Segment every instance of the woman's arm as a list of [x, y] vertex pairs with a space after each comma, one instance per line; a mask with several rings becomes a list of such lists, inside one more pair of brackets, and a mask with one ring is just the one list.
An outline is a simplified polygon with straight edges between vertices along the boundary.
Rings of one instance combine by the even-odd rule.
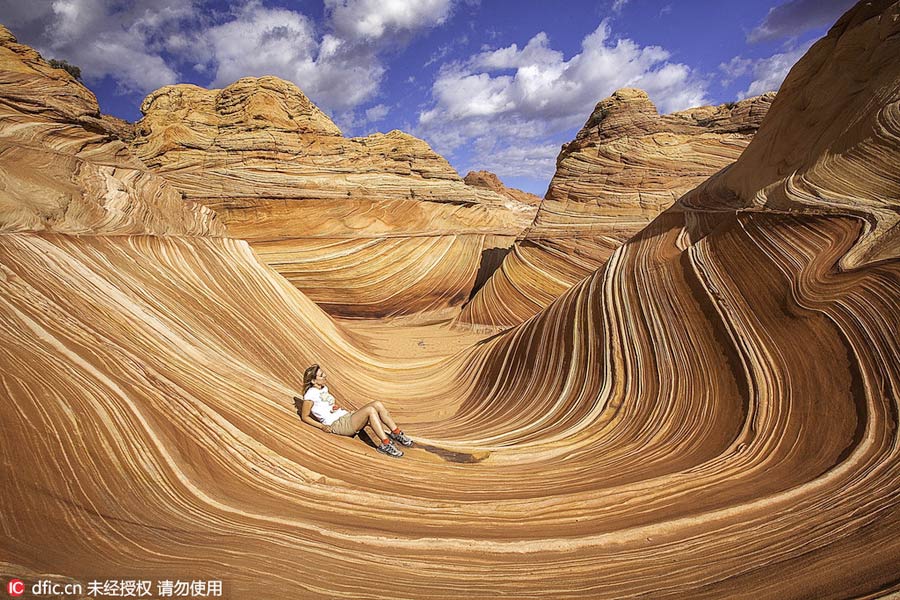
[[326, 432], [331, 433], [331, 427], [324, 424], [316, 420], [309, 414], [312, 406], [312, 402], [308, 400], [303, 399], [300, 411], [301, 420], [306, 423]]

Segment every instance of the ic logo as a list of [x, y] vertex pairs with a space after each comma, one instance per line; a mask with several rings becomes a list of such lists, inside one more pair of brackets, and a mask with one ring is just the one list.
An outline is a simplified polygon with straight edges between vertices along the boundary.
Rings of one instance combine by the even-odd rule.
[[23, 581], [18, 579], [13, 579], [8, 582], [7, 589], [10, 596], [14, 596], [16, 597], [20, 596], [24, 593], [25, 585]]

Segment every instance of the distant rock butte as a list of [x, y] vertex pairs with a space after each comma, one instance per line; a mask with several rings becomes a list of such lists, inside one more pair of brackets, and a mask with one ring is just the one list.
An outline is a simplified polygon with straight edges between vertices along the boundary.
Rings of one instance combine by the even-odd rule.
[[653, 218], [683, 194], [738, 157], [757, 130], [775, 95], [770, 93], [732, 104], [699, 107], [661, 116], [644, 91], [626, 88], [599, 102], [586, 123], [572, 142], [564, 145], [557, 159], [557, 170], [550, 184], [545, 201], [526, 237], [532, 239], [559, 234], [561, 230], [570, 235], [575, 231], [605, 231], [611, 220], [647, 221]]
[[448, 162], [421, 140], [398, 130], [350, 139], [293, 84], [275, 77], [243, 78], [223, 89], [208, 90], [192, 85], [170, 85], [148, 95], [141, 106], [144, 116], [136, 125], [132, 147], [142, 161], [172, 183], [185, 197], [214, 209], [226, 223], [231, 235], [249, 240], [261, 257], [331, 313], [355, 316], [381, 316], [426, 311], [457, 310], [471, 292], [484, 250], [508, 247], [533, 219], [536, 208], [495, 191], [466, 185]]
[[198, 204], [184, 201], [180, 192], [147, 169], [117, 137], [127, 129], [127, 123], [101, 115], [95, 96], [64, 70], [51, 67], [35, 50], [19, 43], [7, 29], [0, 26], [0, 120], [4, 124], [0, 134], [0, 232], [43, 231], [84, 234], [224, 235], [224, 229], [212, 211]]
[[644, 91], [627, 87], [600, 101], [573, 141], [564, 145], [557, 159], [557, 169], [534, 221], [460, 316], [460, 323], [505, 327], [525, 321], [581, 279], [601, 266], [613, 251], [684, 194], [717, 171], [733, 162], [749, 143], [775, 97], [771, 93], [730, 104], [699, 107], [661, 116]]
[[490, 190], [509, 197], [514, 200], [533, 206], [538, 206], [542, 199], [538, 196], [518, 189], [506, 187], [496, 174], [483, 170], [478, 171], [471, 171], [464, 177], [464, 181], [467, 185]]

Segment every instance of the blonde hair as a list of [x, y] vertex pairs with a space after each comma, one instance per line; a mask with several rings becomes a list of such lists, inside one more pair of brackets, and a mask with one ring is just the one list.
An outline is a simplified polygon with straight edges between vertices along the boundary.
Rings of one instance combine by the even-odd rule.
[[305, 370], [303, 381], [304, 385], [303, 390], [305, 394], [312, 385], [313, 380], [315, 379], [317, 374], [320, 367], [318, 364], [313, 364]]

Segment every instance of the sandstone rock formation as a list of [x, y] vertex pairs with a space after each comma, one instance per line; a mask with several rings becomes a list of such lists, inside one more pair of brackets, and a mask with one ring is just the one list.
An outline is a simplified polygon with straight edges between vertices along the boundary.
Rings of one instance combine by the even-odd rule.
[[470, 294], [484, 251], [508, 247], [534, 217], [534, 208], [493, 191], [466, 186], [449, 164], [423, 141], [399, 131], [356, 138], [343, 138], [340, 129], [294, 85], [276, 77], [244, 78], [223, 89], [209, 90], [186, 84], [163, 87], [147, 97], [141, 107], [145, 117], [135, 125], [134, 150], [144, 162], [180, 190], [186, 198], [213, 208], [227, 224], [230, 234], [250, 241], [259, 256], [331, 313], [355, 316], [381, 316], [459, 307]]
[[532, 225], [507, 255], [503, 263], [461, 313], [458, 322], [503, 327], [523, 322], [593, 271], [601, 266], [618, 246], [639, 231], [680, 196], [723, 167], [734, 161], [748, 144], [767, 111], [775, 94], [769, 94], [726, 105], [700, 107], [660, 116], [645, 92], [635, 89], [621, 89], [599, 103], [573, 141], [564, 145], [557, 159], [557, 170]]
[[191, 202], [184, 202], [180, 193], [147, 169], [116, 136], [117, 123], [101, 116], [95, 96], [62, 69], [51, 68], [33, 49], [18, 43], [8, 30], [0, 26], [0, 145], [0, 232], [31, 231], [53, 231], [67, 233], [139, 234], [224, 234], [224, 230], [212, 211]]
[[542, 199], [536, 195], [514, 188], [507, 188], [495, 173], [487, 171], [482, 170], [478, 171], [471, 171], [464, 177], [464, 181], [467, 185], [490, 190], [511, 198], [516, 201], [535, 206], [539, 205]]
[[133, 140], [135, 135], [134, 124], [122, 119], [110, 115], [102, 114], [100, 118], [105, 128], [109, 131], [113, 132], [117, 138], [129, 145]]
[[[611, 254], [609, 261], [526, 322], [449, 357], [412, 359], [371, 352], [349, 326], [340, 326], [258, 258], [245, 241], [208, 236], [72, 235], [43, 231], [0, 232], [0, 455], [5, 485], [0, 488], [0, 572], [31, 582], [45, 573], [56, 579], [221, 579], [228, 598], [384, 597], [371, 581], [390, 582], [392, 595], [409, 598], [889, 598], [900, 592], [900, 346], [900, 241], [887, 213], [900, 209], [900, 62], [900, 2], [858, 3], [795, 65], [757, 135], [738, 162], [690, 193]], [[329, 436], [300, 422], [291, 405], [304, 365], [314, 360], [329, 366], [334, 395], [355, 404], [382, 397], [420, 445], [391, 463], [359, 440]], [[34, 201], [23, 188], [13, 199]], [[78, 146], [59, 150], [62, 161]]]

